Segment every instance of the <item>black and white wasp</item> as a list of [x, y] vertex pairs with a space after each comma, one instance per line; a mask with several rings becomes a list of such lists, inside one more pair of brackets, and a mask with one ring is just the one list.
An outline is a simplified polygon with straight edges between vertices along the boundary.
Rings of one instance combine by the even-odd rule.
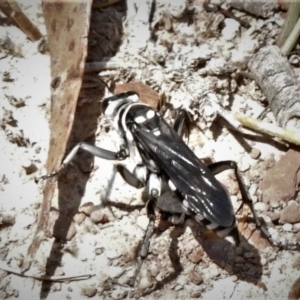
[[241, 192], [243, 200], [251, 209], [257, 226], [261, 228], [266, 237], [270, 239], [270, 235], [265, 227], [260, 222], [254, 210], [253, 205], [236, 164], [234, 161], [227, 161], [219, 162], [206, 166], [201, 162], [181, 138], [182, 129], [186, 114], [183, 112], [179, 114], [172, 128], [156, 110], [139, 101], [139, 97], [134, 91], [111, 96], [103, 100], [102, 107], [104, 114], [111, 122], [112, 128], [116, 135], [116, 143], [119, 151], [114, 152], [82, 142], [76, 145], [66, 157], [59, 170], [44, 177], [50, 177], [56, 174], [73, 159], [79, 149], [86, 151], [95, 156], [108, 160], [124, 160], [128, 157], [134, 161], [135, 167], [133, 172], [128, 171], [124, 166], [118, 166], [118, 170], [127, 183], [137, 188], [148, 185], [149, 191], [149, 198], [146, 206], [149, 223], [142, 245], [140, 255], [142, 260], [147, 256], [150, 240], [154, 227], [156, 202], [162, 191], [162, 181], [166, 181], [171, 189], [180, 201], [183, 214], [188, 215], [204, 225], [210, 230], [214, 231], [221, 237], [230, 237], [235, 245], [239, 244], [240, 240], [234, 209], [227, 191], [221, 183], [215, 178], [216, 174], [228, 169], [234, 169]]

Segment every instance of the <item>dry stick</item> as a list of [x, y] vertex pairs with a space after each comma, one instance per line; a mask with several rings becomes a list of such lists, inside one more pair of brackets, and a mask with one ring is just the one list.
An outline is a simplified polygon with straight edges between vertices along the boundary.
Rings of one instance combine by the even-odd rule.
[[300, 132], [295, 132], [288, 130], [282, 128], [276, 125], [270, 123], [262, 122], [256, 119], [252, 118], [240, 113], [235, 113], [235, 116], [237, 119], [243, 126], [259, 132], [265, 134], [278, 138], [279, 138], [293, 144], [300, 146]]
[[18, 275], [22, 277], [33, 278], [39, 280], [46, 281], [68, 281], [85, 280], [90, 278], [93, 276], [95, 276], [95, 274], [85, 274], [70, 276], [65, 276], [67, 275], [61, 276], [57, 276], [39, 275], [41, 276], [30, 274], [26, 274], [21, 271], [17, 270], [14, 269], [6, 265], [5, 262], [1, 261], [0, 261], [0, 269], [13, 274]]
[[252, 118], [240, 113], [231, 114], [228, 110], [225, 109], [215, 102], [212, 101], [210, 104], [217, 113], [219, 115], [223, 118], [237, 131], [243, 134], [246, 132], [240, 127], [246, 127], [252, 130], [275, 137], [279, 138], [286, 141], [300, 146], [300, 132], [298, 133], [282, 128], [276, 125], [270, 123], [262, 122], [260, 120]]
[[104, 61], [102, 62], [95, 62], [85, 63], [85, 67], [84, 72], [86, 73], [103, 71], [104, 70], [113, 70], [117, 69], [121, 67], [121, 62], [118, 62]]
[[286, 56], [286, 55], [290, 54], [290, 53], [297, 41], [299, 37], [300, 33], [300, 20], [298, 17], [298, 20], [294, 27], [293, 28], [290, 34], [286, 40], [281, 48], [281, 50], [282, 54]]
[[280, 47], [282, 47], [285, 43], [293, 29], [299, 17], [300, 11], [300, 1], [298, 0], [291, 2], [289, 5], [288, 13], [287, 14], [284, 25], [278, 38], [277, 37], [276, 45]]
[[27, 17], [22, 11], [19, 6], [16, 2], [15, 0], [2, 0], [0, 7], [0, 9], [8, 18], [12, 19], [15, 23], [27, 36], [33, 42], [38, 40], [42, 38], [42, 35], [39, 30]]

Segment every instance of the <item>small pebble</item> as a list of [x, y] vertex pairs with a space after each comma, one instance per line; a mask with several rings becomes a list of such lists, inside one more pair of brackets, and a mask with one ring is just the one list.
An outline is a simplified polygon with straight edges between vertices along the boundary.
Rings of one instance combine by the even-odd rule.
[[82, 293], [85, 297], [86, 296], [90, 298], [95, 296], [97, 292], [97, 288], [93, 286], [86, 286], [82, 289]]
[[106, 274], [111, 278], [117, 278], [121, 276], [125, 271], [124, 268], [116, 266], [109, 266], [106, 271]]
[[280, 216], [280, 213], [278, 212], [271, 212], [267, 214], [269, 215], [269, 216], [272, 221], [276, 221], [279, 220]]
[[262, 266], [266, 265], [267, 261], [265, 258], [261, 257], [260, 262]]
[[116, 300], [123, 299], [124, 299], [126, 295], [126, 291], [124, 291], [117, 289], [119, 290], [114, 290], [111, 294], [111, 298]]
[[196, 264], [198, 264], [202, 259], [204, 253], [203, 249], [199, 248], [198, 249], [194, 251], [189, 255], [188, 254], [188, 259], [192, 262]]
[[288, 232], [292, 231], [293, 226], [294, 225], [287, 223], [283, 225], [282, 228], [283, 230]]
[[139, 289], [145, 289], [150, 287], [154, 284], [150, 281], [149, 282], [148, 276], [143, 276], [140, 281], [139, 284]]
[[194, 271], [191, 271], [188, 275], [190, 280], [194, 283], [194, 284], [199, 285], [203, 282], [203, 280], [202, 276], [198, 273]]
[[75, 224], [79, 225], [85, 220], [86, 216], [85, 214], [81, 212], [82, 213], [78, 213], [74, 215], [73, 219], [75, 223]]
[[257, 194], [257, 192], [258, 186], [255, 184], [251, 184], [251, 186], [249, 188], [249, 193], [252, 197]]
[[254, 204], [254, 206], [255, 210], [267, 212], [266, 211], [270, 210], [269, 209], [269, 205], [263, 202], [258, 202]]
[[183, 288], [183, 286], [179, 284], [175, 286], [174, 290], [177, 291], [184, 289]]
[[293, 230], [297, 232], [300, 231], [300, 223], [297, 223], [293, 224]]
[[102, 210], [94, 210], [96, 211], [92, 211], [92, 214], [91, 212], [90, 217], [93, 223], [97, 224], [102, 223], [100, 224], [104, 224], [108, 222], [109, 222], [107, 215], [106, 215], [102, 212], [100, 211]]
[[185, 0], [177, 0], [175, 1], [170, 1], [170, 6], [168, 10], [169, 13], [175, 18], [181, 18], [186, 10], [187, 5], [187, 1]]
[[187, 280], [186, 276], [180, 276], [177, 280], [177, 284], [182, 285], [183, 286], [187, 284]]
[[136, 223], [142, 230], [146, 231], [148, 226], [149, 220], [147, 216], [145, 215], [141, 215], [143, 216], [138, 216]]
[[93, 211], [95, 210], [95, 207], [93, 203], [91, 202], [86, 202], [88, 203], [84, 203], [79, 209], [79, 212], [82, 212], [89, 216], [92, 212]]
[[165, 279], [166, 278], [166, 274], [165, 271], [161, 270], [161, 271], [155, 278], [155, 280], [159, 282]]
[[155, 267], [152, 269], [151, 269], [150, 273], [151, 271], [151, 276], [156, 277], [159, 273], [160, 272], [159, 268]]
[[260, 150], [256, 148], [252, 148], [250, 154], [251, 158], [256, 159], [258, 159], [259, 158], [261, 154]]
[[300, 222], [300, 208], [299, 204], [295, 201], [290, 201], [288, 205], [280, 211], [280, 216], [279, 223], [296, 223]]
[[95, 254], [97, 255], [101, 255], [104, 251], [105, 249], [102, 247], [97, 248], [95, 250]]
[[201, 298], [201, 292], [199, 291], [192, 291], [191, 294], [191, 298], [197, 298], [195, 299], [200, 298]]
[[275, 201], [270, 201], [270, 206], [273, 208], [278, 208], [279, 206], [279, 202]]
[[238, 32], [240, 27], [240, 23], [233, 19], [227, 18], [224, 21], [225, 26], [222, 31], [222, 36], [224, 39], [229, 41], [234, 39], [234, 38]]
[[130, 279], [131, 278], [134, 276], [135, 272], [133, 269], [131, 269], [127, 271], [127, 275]]
[[105, 254], [108, 259], [115, 259], [121, 256], [123, 254], [116, 252], [118, 251], [112, 250], [108, 250], [110, 251], [106, 251]]

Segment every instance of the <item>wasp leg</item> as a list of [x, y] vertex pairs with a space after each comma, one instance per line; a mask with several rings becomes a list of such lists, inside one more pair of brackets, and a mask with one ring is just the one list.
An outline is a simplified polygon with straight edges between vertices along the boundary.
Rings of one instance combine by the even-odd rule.
[[[243, 202], [241, 206], [238, 210], [240, 210], [244, 204], [248, 205], [253, 215], [256, 225], [261, 231], [265, 236], [271, 244], [282, 248], [282, 244], [279, 242], [274, 240], [268, 230], [266, 226], [260, 219], [257, 215], [252, 201], [248, 192], [245, 187], [245, 184], [237, 165], [236, 162], [232, 161], [222, 161], [220, 162], [214, 163], [208, 166], [208, 167], [214, 175], [229, 169], [234, 169], [237, 180], [242, 196], [242, 200]], [[298, 249], [298, 245], [292, 244], [288, 245], [294, 247], [295, 245]]]
[[130, 282], [131, 287], [132, 285], [133, 287], [135, 283], [145, 258], [147, 257], [149, 250], [150, 244], [150, 240], [154, 230], [155, 224], [155, 208], [156, 200], [155, 198], [151, 198], [147, 203], [146, 205], [147, 215], [149, 219], [149, 222], [142, 242], [139, 255], [140, 259], [134, 275]]
[[188, 137], [190, 134], [190, 124], [191, 120], [190, 116], [186, 110], [181, 109], [176, 117], [175, 122], [174, 120], [173, 128], [177, 133], [178, 135], [182, 137], [184, 128], [186, 128], [187, 132], [186, 133]]
[[136, 166], [135, 170], [134, 171], [135, 174], [131, 173], [125, 166], [121, 165], [117, 165], [116, 168], [124, 180], [125, 181], [130, 185], [138, 189], [144, 187], [147, 177], [147, 168], [144, 166]]
[[137, 176], [136, 176], [132, 173], [125, 167], [121, 165], [117, 165], [116, 168], [117, 170], [120, 174], [124, 180], [126, 182], [130, 185], [138, 189], [144, 187], [145, 185], [142, 181], [137, 178]]
[[157, 199], [160, 196], [161, 192], [161, 181], [160, 177], [156, 174], [155, 173], [151, 173], [149, 177], [149, 190], [150, 198], [147, 203], [146, 206], [147, 215], [149, 219], [149, 222], [142, 242], [140, 252], [139, 254], [140, 258], [139, 262], [134, 275], [130, 283], [131, 286], [134, 286], [137, 277], [142, 266], [144, 260], [147, 256], [149, 251], [150, 244], [150, 240], [154, 230], [155, 222], [155, 210]]
[[46, 179], [55, 176], [69, 163], [70, 163], [80, 149], [85, 151], [93, 155], [94, 156], [108, 160], [123, 160], [127, 158], [128, 157], [128, 153], [125, 149], [121, 149], [119, 152], [115, 152], [103, 149], [93, 145], [83, 142], [81, 142], [76, 145], [65, 158], [62, 163], [62, 164], [58, 169], [58, 170], [46, 175], [42, 176], [41, 175], [41, 179]]

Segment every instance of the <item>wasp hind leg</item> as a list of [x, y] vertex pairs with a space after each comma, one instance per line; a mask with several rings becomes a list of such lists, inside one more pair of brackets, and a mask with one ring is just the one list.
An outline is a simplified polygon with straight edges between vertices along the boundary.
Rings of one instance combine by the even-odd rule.
[[253, 201], [252, 201], [248, 192], [246, 189], [244, 181], [241, 175], [236, 162], [234, 161], [223, 161], [211, 164], [208, 167], [214, 175], [222, 172], [226, 170], [233, 169], [242, 195], [242, 203], [238, 210], [238, 211], [242, 208], [244, 204], [248, 205], [252, 213], [257, 227], [271, 244], [278, 247], [283, 248], [293, 248], [298, 249], [300, 248], [298, 244], [288, 244], [285, 246], [280, 242], [273, 239], [267, 228], [264, 221], [258, 217], [256, 212], [254, 208]]

